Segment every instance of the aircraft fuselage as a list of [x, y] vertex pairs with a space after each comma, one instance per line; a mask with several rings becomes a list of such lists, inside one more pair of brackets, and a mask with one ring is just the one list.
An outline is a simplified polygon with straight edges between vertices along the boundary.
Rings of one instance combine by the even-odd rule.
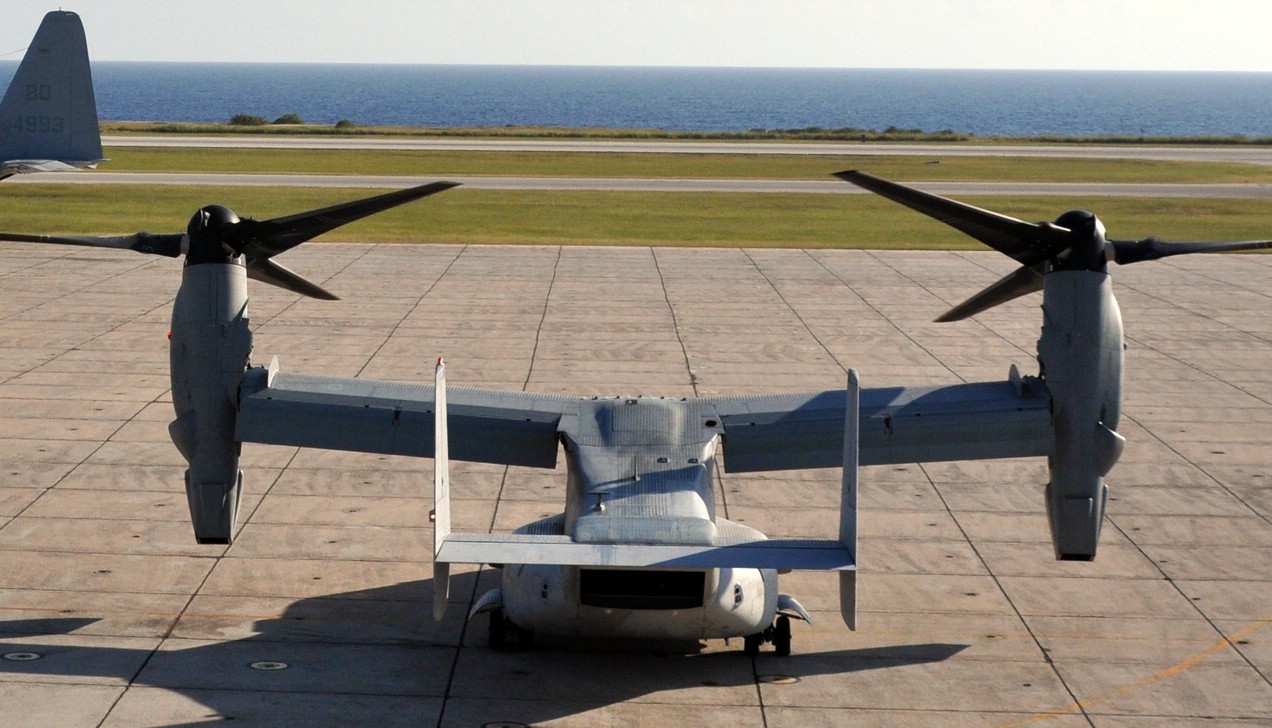
[[[720, 423], [687, 400], [660, 398], [596, 399], [560, 427], [568, 473], [566, 512], [524, 527], [517, 532], [568, 535], [575, 543], [594, 544], [710, 546], [742, 529], [754, 539], [764, 537], [753, 529], [717, 517], [715, 497], [716, 456], [720, 440]], [[691, 639], [747, 635], [761, 632], [772, 624], [777, 607], [777, 572], [770, 569], [646, 569], [510, 564], [503, 567], [503, 605], [509, 619], [519, 627], [542, 633]]]

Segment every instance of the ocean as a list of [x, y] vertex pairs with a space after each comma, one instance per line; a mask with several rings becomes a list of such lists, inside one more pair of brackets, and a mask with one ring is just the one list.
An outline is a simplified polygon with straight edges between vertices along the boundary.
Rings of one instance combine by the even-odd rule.
[[[252, 64], [95, 62], [94, 79], [101, 120], [223, 122], [242, 112], [271, 119], [295, 113], [308, 123], [333, 124], [345, 118], [357, 124], [456, 127], [513, 125], [660, 129], [678, 131], [826, 128], [949, 130], [981, 136], [1098, 135], [1221, 135], [1272, 136], [1272, 73], [849, 69], [692, 68], [512, 66]], [[0, 86], [7, 86], [18, 61], [0, 62]]]

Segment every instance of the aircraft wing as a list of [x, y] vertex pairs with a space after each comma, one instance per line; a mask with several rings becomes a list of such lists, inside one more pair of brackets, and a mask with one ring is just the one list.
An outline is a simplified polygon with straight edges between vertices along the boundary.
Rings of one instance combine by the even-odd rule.
[[[1041, 379], [1019, 377], [1013, 368], [1009, 381], [974, 383], [935, 387], [864, 388], [860, 390], [859, 451], [860, 465], [1051, 455], [1054, 447], [1049, 393]], [[842, 466], [844, 444], [845, 390], [812, 393], [710, 398], [703, 402], [715, 406], [724, 430], [723, 462], [728, 473]]]
[[[434, 385], [284, 373], [278, 371], [276, 359], [269, 367], [249, 370], [241, 388], [235, 436], [239, 441], [421, 457], [434, 457]], [[558, 449], [558, 424], [563, 414], [574, 411], [587, 398], [486, 389], [449, 387], [449, 458], [455, 460], [548, 468], [555, 467]]]
[[[861, 465], [1051, 455], [1054, 446], [1049, 393], [1041, 379], [1019, 377], [1014, 371], [1007, 381], [936, 386], [860, 389], [859, 448]], [[434, 385], [278, 372], [276, 360], [268, 367], [249, 370], [241, 388], [236, 434], [238, 441], [423, 457], [434, 457]], [[833, 390], [814, 393], [705, 398], [697, 401], [700, 411], [716, 413], [724, 433], [724, 466], [729, 473], [842, 466], [847, 390]], [[576, 412], [591, 398], [487, 389], [453, 387], [449, 389], [450, 458], [455, 460], [549, 468], [555, 467], [561, 418]]]

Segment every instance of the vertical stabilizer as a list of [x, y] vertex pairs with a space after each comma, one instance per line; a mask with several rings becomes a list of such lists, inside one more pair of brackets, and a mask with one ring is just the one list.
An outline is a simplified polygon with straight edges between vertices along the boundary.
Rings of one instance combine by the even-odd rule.
[[53, 11], [45, 16], [0, 104], [0, 177], [24, 171], [54, 171], [93, 166], [102, 159], [102, 148], [85, 34], [79, 16], [73, 12]]
[[435, 372], [435, 399], [434, 498], [433, 520], [434, 530], [434, 619], [439, 622], [444, 616], [449, 596], [449, 563], [438, 561], [442, 546], [450, 532], [450, 508], [445, 364], [439, 357]]
[[857, 630], [856, 608], [857, 518], [859, 458], [860, 384], [857, 371], [850, 368], [846, 393], [844, 448], [841, 483], [841, 513], [839, 535], [840, 544], [847, 549], [854, 565], [853, 569], [839, 571], [841, 615], [848, 629]]

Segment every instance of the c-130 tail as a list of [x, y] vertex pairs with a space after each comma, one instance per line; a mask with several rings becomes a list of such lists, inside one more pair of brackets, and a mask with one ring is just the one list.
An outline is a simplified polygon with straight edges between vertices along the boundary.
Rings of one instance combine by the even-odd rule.
[[0, 179], [24, 172], [73, 171], [93, 167], [103, 158], [92, 79], [84, 30], [78, 14], [55, 10], [45, 16], [0, 104]]

